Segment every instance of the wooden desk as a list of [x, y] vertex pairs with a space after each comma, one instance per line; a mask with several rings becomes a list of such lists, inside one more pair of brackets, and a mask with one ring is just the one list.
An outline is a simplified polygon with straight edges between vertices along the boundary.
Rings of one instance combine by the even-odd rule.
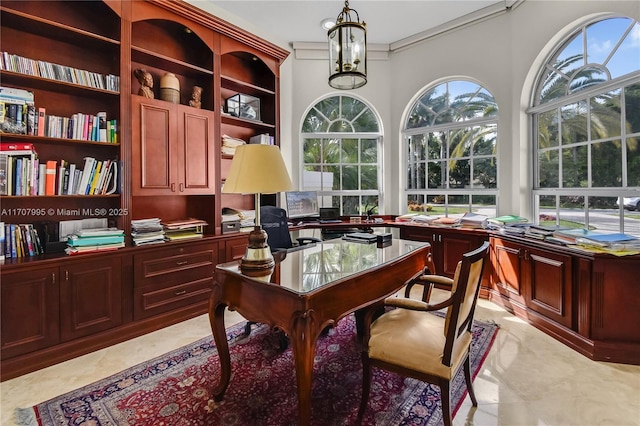
[[390, 246], [378, 248], [376, 244], [362, 244], [337, 239], [322, 242], [304, 249], [287, 253], [286, 257], [278, 262], [270, 283], [240, 274], [237, 261], [216, 266], [214, 285], [209, 306], [210, 321], [221, 364], [221, 378], [214, 392], [216, 401], [222, 400], [230, 379], [231, 371], [230, 357], [224, 322], [224, 312], [227, 307], [237, 311], [247, 319], [279, 327], [287, 333], [292, 345], [297, 381], [299, 408], [299, 425], [310, 424], [311, 408], [311, 386], [316, 340], [324, 328], [332, 325], [350, 313], [356, 312], [356, 321], [361, 325], [360, 310], [395, 293], [410, 279], [419, 274], [430, 260], [430, 245], [426, 243], [395, 239]]

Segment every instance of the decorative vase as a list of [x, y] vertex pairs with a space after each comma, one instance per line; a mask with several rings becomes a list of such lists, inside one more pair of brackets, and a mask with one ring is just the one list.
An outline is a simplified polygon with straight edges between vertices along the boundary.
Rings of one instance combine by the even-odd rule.
[[160, 82], [160, 97], [162, 100], [174, 103], [180, 103], [180, 84], [178, 78], [172, 73], [167, 72], [161, 77]]

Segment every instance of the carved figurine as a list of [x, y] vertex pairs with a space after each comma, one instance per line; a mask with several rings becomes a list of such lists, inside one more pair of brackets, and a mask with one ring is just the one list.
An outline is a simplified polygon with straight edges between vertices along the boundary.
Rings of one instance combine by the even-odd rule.
[[194, 86], [193, 88], [191, 100], [189, 101], [189, 105], [192, 107], [197, 108], [201, 108], [201, 103], [202, 87], [198, 86]]
[[138, 69], [134, 70], [134, 75], [138, 80], [141, 86], [139, 90], [138, 95], [153, 99], [154, 98], [153, 85], [154, 84], [153, 80], [153, 76], [143, 68]]

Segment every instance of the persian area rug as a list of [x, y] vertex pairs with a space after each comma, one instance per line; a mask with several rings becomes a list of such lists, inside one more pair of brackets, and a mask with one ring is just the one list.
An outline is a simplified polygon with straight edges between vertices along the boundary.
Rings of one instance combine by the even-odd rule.
[[[222, 401], [216, 403], [211, 392], [220, 375], [217, 351], [212, 338], [206, 338], [84, 387], [15, 413], [18, 425], [43, 426], [118, 426], [122, 425], [153, 426], [235, 425], [242, 426], [296, 425], [297, 421], [297, 393], [292, 352], [290, 347], [283, 352], [279, 347], [281, 334], [263, 325], [255, 328], [249, 337], [244, 337], [242, 323], [227, 330], [231, 354], [232, 374], [229, 386]], [[355, 318], [350, 314], [317, 341], [312, 390], [312, 424], [317, 426], [354, 425], [361, 396], [362, 376], [361, 356], [356, 341]], [[371, 393], [363, 425], [437, 425], [443, 423], [438, 387], [374, 368]], [[498, 328], [496, 324], [477, 321], [473, 325], [472, 374], [476, 376], [495, 338]], [[467, 393], [462, 370], [452, 385], [452, 407], [457, 411]]]

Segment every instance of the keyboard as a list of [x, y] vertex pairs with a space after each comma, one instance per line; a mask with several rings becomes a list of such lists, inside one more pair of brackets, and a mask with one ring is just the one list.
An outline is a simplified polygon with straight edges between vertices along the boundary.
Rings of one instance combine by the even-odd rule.
[[322, 219], [318, 221], [320, 222], [318, 223], [323, 224], [340, 223], [342, 223], [342, 220], [338, 219]]

